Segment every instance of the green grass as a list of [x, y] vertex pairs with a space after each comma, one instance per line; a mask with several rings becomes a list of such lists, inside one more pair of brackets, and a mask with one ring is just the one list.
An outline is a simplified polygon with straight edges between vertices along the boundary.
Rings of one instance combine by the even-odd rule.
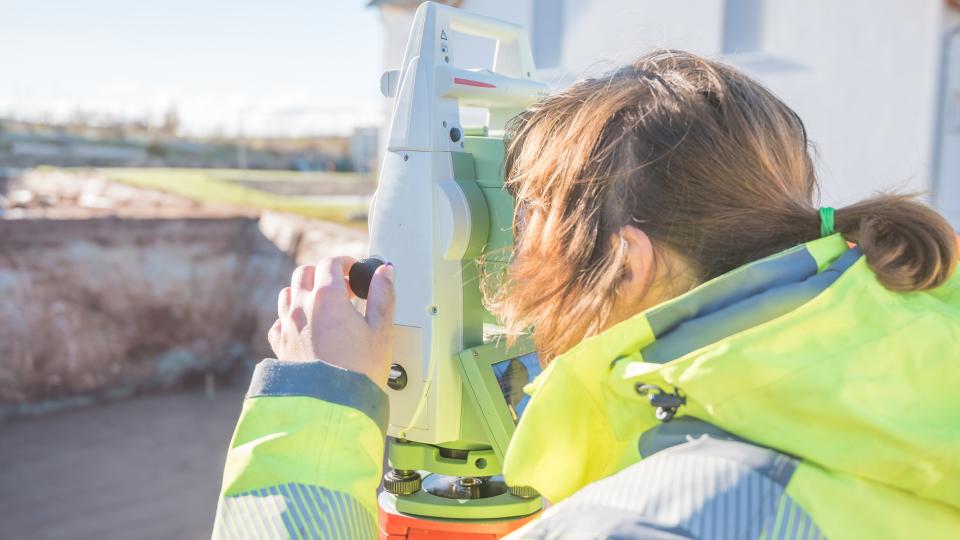
[[328, 181], [337, 181], [350, 180], [360, 182], [371, 182], [371, 176], [362, 173], [314, 171], [304, 172], [285, 170], [221, 169], [164, 169], [171, 171], [194, 171], [203, 172], [213, 178], [224, 180], [247, 181], [273, 181], [296, 182], [309, 182], [322, 183]]
[[294, 196], [279, 195], [243, 186], [227, 179], [242, 180], [297, 180], [322, 182], [324, 178], [342, 178], [352, 173], [300, 173], [293, 171], [263, 171], [220, 169], [127, 168], [103, 168], [96, 171], [107, 180], [179, 195], [199, 202], [227, 204], [249, 208], [264, 209], [295, 214], [317, 219], [347, 223], [353, 217], [364, 214], [367, 209], [365, 205], [328, 203]]

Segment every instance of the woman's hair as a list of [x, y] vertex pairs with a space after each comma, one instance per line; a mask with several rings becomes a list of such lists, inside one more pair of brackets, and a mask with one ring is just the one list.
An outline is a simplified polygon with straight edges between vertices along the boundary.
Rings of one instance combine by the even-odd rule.
[[[658, 254], [669, 253], [688, 265], [697, 284], [745, 264], [819, 237], [818, 186], [805, 129], [799, 117], [767, 89], [730, 66], [681, 51], [659, 50], [605, 76], [582, 80], [517, 116], [508, 131], [505, 165], [506, 185], [518, 202], [514, 261], [486, 302], [511, 331], [533, 328], [535, 340], [545, 362], [605, 326], [626, 267], [625, 244], [617, 236], [624, 225], [634, 225], [648, 235]], [[907, 195], [879, 195], [835, 211], [835, 229], [861, 248], [870, 268], [887, 289], [906, 292], [934, 288], [949, 278], [956, 264], [957, 246], [951, 226], [937, 213]]]

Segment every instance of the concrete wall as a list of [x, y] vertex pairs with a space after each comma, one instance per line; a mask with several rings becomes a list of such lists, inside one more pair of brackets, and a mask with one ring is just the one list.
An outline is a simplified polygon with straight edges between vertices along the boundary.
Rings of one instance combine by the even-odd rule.
[[191, 217], [104, 217], [0, 219], [0, 422], [6, 417], [32, 414], [123, 397], [136, 393], [175, 385], [187, 378], [230, 375], [271, 354], [265, 334], [276, 318], [276, 299], [297, 264], [314, 264], [322, 258], [337, 255], [364, 256], [367, 252], [367, 233], [361, 229], [272, 212], [253, 217], [204, 215], [204, 208], [195, 208]]
[[189, 373], [225, 372], [241, 363], [268, 355], [265, 333], [275, 319], [275, 296], [294, 268], [294, 259], [265, 237], [255, 219], [133, 219], [102, 218], [70, 220], [0, 220], [0, 237], [4, 238], [0, 272], [0, 417], [14, 413], [25, 404], [68, 398], [117, 395], [173, 384]]

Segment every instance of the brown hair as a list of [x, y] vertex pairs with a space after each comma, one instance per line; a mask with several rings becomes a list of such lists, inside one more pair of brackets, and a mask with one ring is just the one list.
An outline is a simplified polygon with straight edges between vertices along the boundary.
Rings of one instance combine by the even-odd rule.
[[[513, 332], [531, 328], [545, 362], [605, 326], [626, 265], [624, 243], [614, 241], [622, 227], [631, 223], [646, 233], [660, 253], [668, 251], [689, 265], [698, 284], [744, 264], [820, 237], [820, 218], [814, 202], [819, 190], [804, 126], [798, 116], [768, 90], [730, 66], [681, 51], [659, 50], [603, 77], [582, 80], [518, 115], [508, 131], [505, 167], [507, 188], [516, 196], [520, 210], [514, 227], [517, 238], [513, 262], [495, 294], [488, 295], [488, 306]], [[907, 195], [880, 195], [835, 211], [835, 229], [862, 248], [868, 264], [884, 287], [898, 292], [934, 288], [949, 278], [956, 264], [957, 246], [951, 226], [937, 213]]]

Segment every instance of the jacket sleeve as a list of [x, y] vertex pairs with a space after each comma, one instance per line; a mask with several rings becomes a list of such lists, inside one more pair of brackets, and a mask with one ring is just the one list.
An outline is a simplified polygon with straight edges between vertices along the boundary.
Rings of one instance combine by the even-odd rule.
[[320, 361], [297, 363], [267, 359], [257, 365], [228, 452], [212, 538], [300, 538], [373, 539], [378, 536], [376, 491], [380, 481], [388, 408], [386, 394], [365, 376]]

